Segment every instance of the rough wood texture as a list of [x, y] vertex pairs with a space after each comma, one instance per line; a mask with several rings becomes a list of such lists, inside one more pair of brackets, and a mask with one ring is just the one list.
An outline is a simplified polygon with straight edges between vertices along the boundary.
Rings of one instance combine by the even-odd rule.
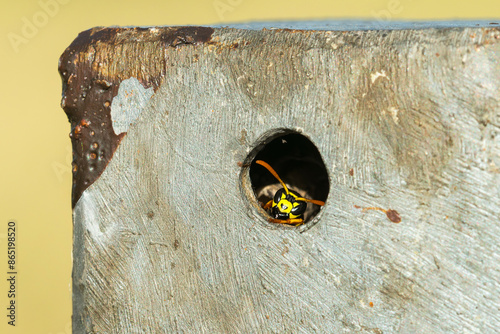
[[[67, 62], [65, 94], [82, 92], [82, 80], [107, 80], [114, 94], [107, 113], [125, 113], [113, 131], [126, 133], [100, 177], [82, 193], [74, 209], [74, 333], [452, 333], [495, 333], [500, 327], [500, 30], [485, 27], [443, 29], [351, 31], [245, 30], [218, 28], [204, 41], [193, 39], [194, 33], [179, 39], [158, 38], [169, 28], [124, 29], [107, 36], [112, 29], [91, 31], [90, 36], [102, 36], [66, 50], [61, 66], [63, 73]], [[299, 228], [273, 225], [263, 218], [248, 183], [247, 155], [263, 137], [283, 128], [299, 131], [315, 143], [327, 167], [331, 183], [329, 196], [316, 221]], [[402, 221], [394, 224], [381, 211], [361, 211], [357, 206], [398, 210]], [[68, 112], [74, 128], [82, 109], [105, 112], [91, 101]]]

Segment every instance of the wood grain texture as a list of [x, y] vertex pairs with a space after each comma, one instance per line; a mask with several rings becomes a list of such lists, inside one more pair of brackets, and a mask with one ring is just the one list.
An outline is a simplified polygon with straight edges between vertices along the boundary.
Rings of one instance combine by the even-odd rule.
[[[128, 41], [116, 45], [94, 42], [92, 54], [104, 64], [120, 63], [116, 56], [127, 58], [126, 64], [147, 71], [164, 62], [155, 91], [126, 133], [102, 175], [82, 194], [74, 209], [74, 333], [495, 333], [500, 326], [500, 30], [485, 28], [353, 31], [244, 30], [217, 28], [208, 43], [172, 48], [128, 36]], [[248, 170], [240, 167], [262, 136], [283, 128], [299, 131], [316, 144], [330, 176], [330, 194], [315, 223], [301, 229], [270, 224], [260, 215], [248, 184]], [[402, 222], [393, 224], [382, 211], [362, 211], [355, 206], [398, 210]], [[117, 96], [111, 103], [127, 103]], [[137, 69], [127, 69], [125, 73], [138, 73]]]

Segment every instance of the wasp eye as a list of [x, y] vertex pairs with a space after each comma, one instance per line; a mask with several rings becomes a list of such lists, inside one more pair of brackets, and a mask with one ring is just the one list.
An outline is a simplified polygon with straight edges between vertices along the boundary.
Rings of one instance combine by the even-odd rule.
[[300, 215], [304, 213], [307, 207], [307, 203], [305, 202], [299, 201], [301, 202], [295, 202], [292, 209], [291, 208], [291, 213], [295, 215]]

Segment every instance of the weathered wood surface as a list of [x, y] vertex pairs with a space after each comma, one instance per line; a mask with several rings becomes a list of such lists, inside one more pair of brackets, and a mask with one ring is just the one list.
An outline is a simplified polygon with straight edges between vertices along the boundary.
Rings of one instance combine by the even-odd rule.
[[[71, 119], [75, 153], [75, 170], [83, 173], [74, 211], [74, 333], [463, 333], [495, 333], [500, 327], [500, 30], [483, 27], [443, 29], [357, 31], [242, 30], [218, 28], [212, 31], [183, 31], [170, 28], [92, 30], [79, 37], [60, 59], [65, 86], [63, 106]], [[249, 197], [248, 172], [241, 164], [262, 135], [282, 128], [300, 131], [316, 144], [327, 167], [331, 183], [329, 196], [315, 224], [299, 228], [268, 224]], [[380, 211], [362, 211], [354, 206], [397, 209], [403, 221], [395, 225]], [[115, 147], [106, 138], [118, 144], [112, 159], [98, 149]], [[92, 177], [92, 162], [99, 159], [103, 170]], [[96, 149], [91, 132], [102, 133]], [[112, 117], [114, 133], [105, 135]], [[96, 122], [91, 114], [101, 114]]]

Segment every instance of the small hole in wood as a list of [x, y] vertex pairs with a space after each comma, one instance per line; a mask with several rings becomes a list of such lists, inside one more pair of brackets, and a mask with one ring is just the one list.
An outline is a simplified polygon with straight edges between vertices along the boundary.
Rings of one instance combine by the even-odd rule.
[[[262, 137], [255, 149], [251, 151], [247, 158], [246, 163], [249, 168], [249, 177], [254, 196], [254, 200], [258, 202], [258, 206], [262, 207], [274, 199], [277, 192], [284, 187], [268, 169], [256, 161], [264, 161], [274, 170], [285, 184], [289, 191], [295, 192], [301, 198], [326, 202], [329, 191], [329, 182], [328, 173], [322, 158], [314, 143], [305, 136], [295, 131], [284, 129], [272, 131], [268, 136]], [[299, 223], [285, 224], [289, 226], [304, 226], [311, 222], [321, 209], [321, 205], [308, 202], [306, 208], [299, 218], [303, 221]], [[267, 214], [265, 218], [273, 224], [283, 225], [275, 220], [285, 220], [283, 216], [277, 217], [281, 214], [271, 207], [266, 210]]]

